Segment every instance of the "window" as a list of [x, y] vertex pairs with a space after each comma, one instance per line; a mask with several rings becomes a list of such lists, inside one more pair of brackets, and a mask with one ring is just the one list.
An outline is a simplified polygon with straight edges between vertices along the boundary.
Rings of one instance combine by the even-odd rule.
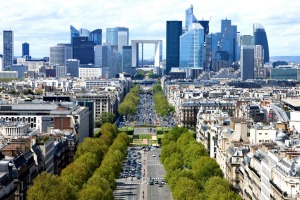
[[259, 135], [262, 135], [262, 133], [259, 133]]
[[265, 135], [268, 135], [268, 133], [265, 133]]

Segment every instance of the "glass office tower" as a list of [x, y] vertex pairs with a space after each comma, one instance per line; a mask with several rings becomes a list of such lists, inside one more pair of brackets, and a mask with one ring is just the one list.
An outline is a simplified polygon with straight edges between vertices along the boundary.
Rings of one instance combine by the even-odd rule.
[[102, 45], [102, 29], [97, 29], [93, 31], [90, 33], [90, 41], [92, 41], [97, 45]]
[[[106, 31], [106, 43], [110, 43], [111, 45], [115, 45], [117, 46], [118, 44], [119, 36], [118, 32], [123, 31], [121, 32], [127, 32], [127, 44], [123, 45], [126, 46], [128, 45], [129, 37], [129, 29], [124, 27], [116, 27], [114, 28], [107, 28]], [[120, 37], [124, 36], [124, 33], [119, 35], [121, 36]]]
[[264, 63], [269, 62], [269, 50], [267, 36], [264, 27], [260, 24], [254, 24], [253, 27], [253, 33], [254, 41], [254, 45], [261, 45], [263, 47], [264, 53]]
[[7, 66], [11, 66], [13, 64], [14, 50], [14, 42], [13, 31], [9, 30], [4, 30], [3, 33], [3, 64], [4, 70]]
[[172, 67], [179, 67], [180, 44], [180, 37], [182, 34], [182, 21], [167, 21], [166, 24], [166, 74], [170, 74], [168, 73], [170, 72]]
[[71, 59], [73, 55], [72, 54], [72, 46], [69, 44], [57, 44], [56, 46], [50, 47], [50, 51], [49, 64], [51, 66], [57, 65], [61, 66], [65, 66], [65, 63], [67, 59]]
[[70, 26], [70, 43], [73, 44], [73, 38], [75, 37], [79, 37], [80, 36], [79, 32], [76, 28], [71, 25]]
[[254, 46], [252, 45], [245, 45], [241, 47], [241, 76], [242, 80], [253, 79], [254, 79]]
[[203, 40], [204, 34], [204, 30], [202, 26], [198, 23], [194, 23], [190, 26], [189, 30], [182, 35], [180, 37], [180, 68], [203, 68], [204, 62], [204, 54], [203, 50], [204, 50]]
[[22, 56], [30, 56], [29, 51], [29, 44], [26, 42], [22, 44]]
[[80, 62], [80, 64], [94, 64], [94, 48], [95, 44], [93, 41], [89, 41], [88, 38], [89, 37], [74, 37], [73, 40], [73, 57], [74, 59], [78, 59]]
[[227, 51], [229, 55], [229, 62], [231, 63], [237, 61], [239, 58], [238, 50], [237, 31], [237, 26], [231, 24], [231, 20], [225, 19], [223, 20], [221, 20], [221, 36], [220, 43], [222, 52], [223, 51]]
[[122, 71], [127, 73], [131, 75], [132, 75], [132, 63], [131, 65], [132, 59], [132, 50], [131, 46], [123, 46], [122, 57], [122, 67], [123, 67]]

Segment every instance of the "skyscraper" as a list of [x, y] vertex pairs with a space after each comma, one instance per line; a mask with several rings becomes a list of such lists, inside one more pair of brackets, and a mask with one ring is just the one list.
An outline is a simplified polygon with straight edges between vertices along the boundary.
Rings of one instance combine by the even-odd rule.
[[192, 5], [186, 10], [185, 21], [185, 30], [186, 32], [189, 28], [189, 26], [190, 26], [195, 22], [197, 22], [197, 20], [193, 13], [193, 5]]
[[73, 58], [76, 59], [80, 60], [80, 64], [94, 64], [94, 48], [95, 44], [93, 41], [89, 41], [88, 38], [89, 37], [74, 37], [73, 40]]
[[79, 75], [79, 67], [80, 63], [79, 60], [75, 59], [69, 59], [67, 60], [66, 61], [66, 74], [67, 74], [72, 77], [78, 77]]
[[170, 74], [168, 73], [170, 72], [172, 67], [179, 67], [180, 44], [180, 37], [182, 34], [182, 21], [167, 21], [166, 24], [166, 74]]
[[73, 38], [75, 37], [79, 37], [80, 35], [79, 31], [74, 27], [71, 25], [70, 26], [70, 43], [73, 44]]
[[4, 70], [7, 66], [11, 66], [13, 64], [14, 50], [14, 42], [13, 31], [9, 30], [4, 30], [3, 33], [3, 64]]
[[29, 51], [29, 44], [26, 42], [22, 44], [22, 56], [30, 56]]
[[189, 26], [189, 30], [182, 35], [180, 37], [180, 68], [203, 68], [204, 60], [204, 49], [203, 44], [204, 30], [202, 26], [198, 23], [193, 23], [193, 24]]
[[89, 39], [90, 35], [90, 31], [84, 28], [81, 28], [79, 31], [79, 36], [82, 37], [88, 37]]
[[117, 27], [113, 28], [107, 28], [106, 31], [106, 43], [110, 43], [112, 45], [116, 45], [116, 46], [118, 45], [119, 37], [119, 36], [123, 37], [125, 33], [123, 33], [119, 35], [118, 32], [123, 31], [121, 32], [125, 32], [127, 33], [126, 37], [127, 35], [127, 44], [122, 45], [125, 46], [129, 45], [128, 44], [129, 38], [129, 29], [124, 27]]
[[127, 73], [131, 75], [132, 75], [132, 63], [131, 65], [132, 57], [132, 50], [131, 46], [123, 46], [122, 57], [122, 69], [123, 67], [122, 71]]
[[231, 20], [225, 19], [223, 20], [221, 20], [221, 36], [220, 43], [222, 52], [223, 51], [227, 51], [229, 55], [229, 62], [231, 63], [237, 61], [239, 56], [237, 53], [238, 53], [237, 48], [238, 48], [237, 35], [237, 26], [231, 24]]
[[90, 33], [90, 41], [92, 41], [97, 45], [102, 45], [102, 29], [97, 29], [93, 31]]
[[248, 45], [245, 45], [241, 47], [241, 76], [242, 80], [253, 79], [254, 79], [254, 46], [252, 45], [246, 46]]
[[49, 62], [50, 66], [58, 65], [60, 66], [64, 66], [66, 65], [66, 61], [67, 59], [71, 59], [73, 55], [72, 54], [72, 46], [69, 44], [57, 44], [56, 46], [50, 47], [50, 55]]
[[263, 47], [264, 55], [264, 63], [269, 62], [269, 50], [267, 36], [264, 27], [260, 24], [254, 24], [253, 27], [253, 33], [254, 41], [254, 45], [261, 45]]

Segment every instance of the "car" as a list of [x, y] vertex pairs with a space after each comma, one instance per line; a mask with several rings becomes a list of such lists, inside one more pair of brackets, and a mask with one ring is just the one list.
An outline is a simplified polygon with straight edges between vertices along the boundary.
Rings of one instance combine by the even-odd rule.
[[163, 183], [161, 181], [159, 184], [159, 187], [162, 187], [163, 185]]
[[156, 157], [155, 153], [154, 155], [153, 153], [152, 157]]
[[157, 180], [154, 181], [155, 184], [159, 184], [159, 181]]
[[150, 180], [149, 183], [149, 185], [154, 185], [154, 181], [152, 180]]

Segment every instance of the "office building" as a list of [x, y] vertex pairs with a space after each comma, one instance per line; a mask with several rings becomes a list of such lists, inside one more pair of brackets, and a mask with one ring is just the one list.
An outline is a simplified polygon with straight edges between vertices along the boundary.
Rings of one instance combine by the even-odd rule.
[[237, 39], [237, 26], [231, 24], [231, 20], [225, 19], [223, 20], [221, 20], [221, 30], [220, 49], [223, 51], [227, 51], [229, 55], [229, 62], [231, 63], [236, 61], [239, 60], [238, 42]]
[[118, 31], [118, 51], [121, 52], [122, 52], [123, 46], [127, 46], [129, 42], [128, 39], [129, 39], [128, 35], [128, 31]]
[[122, 57], [122, 68], [123, 66], [122, 72], [129, 73], [127, 74], [132, 75], [132, 65], [131, 63], [132, 59], [131, 61], [132, 55], [132, 50], [131, 46], [123, 46]]
[[79, 32], [76, 28], [71, 25], [70, 26], [70, 43], [73, 44], [73, 38], [75, 37], [79, 37], [80, 36]]
[[264, 27], [260, 24], [254, 24], [253, 27], [253, 33], [254, 45], [261, 45], [263, 47], [264, 55], [264, 63], [269, 62], [269, 50], [267, 36]]
[[65, 77], [66, 73], [66, 69], [65, 65], [57, 65], [59, 66], [55, 66], [56, 72], [56, 76], [57, 78], [61, 78]]
[[190, 25], [191, 27], [193, 23], [197, 23], [198, 20], [196, 18], [193, 13], [193, 5], [192, 5], [186, 10], [185, 21], [185, 32], [189, 29]]
[[80, 64], [89, 64], [94, 63], [94, 48], [95, 44], [93, 41], [89, 41], [88, 38], [89, 37], [74, 37], [73, 40], [73, 58], [76, 59], [80, 60]]
[[78, 77], [79, 75], [79, 67], [80, 63], [79, 60], [75, 59], [69, 59], [67, 60], [66, 61], [66, 74], [69, 76], [74, 77]]
[[204, 30], [202, 26], [198, 23], [193, 23], [193, 24], [189, 26], [189, 30], [184, 33], [184, 34], [180, 36], [180, 68], [202, 68], [203, 70], [204, 60], [204, 54], [203, 50], [204, 50], [203, 44]]
[[166, 24], [166, 74], [170, 74], [168, 73], [170, 72], [172, 67], [179, 67], [180, 44], [180, 37], [182, 34], [182, 21], [167, 21]]
[[80, 65], [79, 70], [79, 77], [84, 78], [99, 78], [101, 76], [102, 72], [101, 73], [102, 68], [96, 67], [92, 64], [83, 64], [85, 65]]
[[84, 28], [81, 28], [79, 31], [79, 36], [82, 37], [88, 37], [89, 39], [90, 35], [90, 31]]
[[94, 63], [96, 67], [102, 68], [102, 64], [103, 58], [102, 59], [103, 49], [102, 51], [103, 47], [102, 45], [95, 45], [94, 48]]
[[67, 59], [71, 59], [72, 57], [72, 48], [71, 44], [57, 44], [56, 46], [50, 47], [50, 52], [49, 65], [52, 66], [57, 65], [61, 66], [65, 66], [65, 63]]
[[282, 80], [292, 80], [299, 81], [300, 79], [300, 69], [294, 66], [284, 65], [282, 65], [275, 68], [272, 68], [270, 72], [270, 77], [271, 79]]
[[[122, 46], [126, 46], [128, 45], [129, 37], [129, 29], [125, 27], [116, 27], [114, 28], [107, 28], [106, 31], [106, 43], [117, 46], [119, 43], [119, 36], [121, 41], [120, 42]], [[121, 33], [119, 35], [119, 32], [123, 32]], [[127, 40], [127, 44], [126, 42]]]
[[241, 47], [241, 76], [242, 80], [253, 79], [254, 79], [254, 47], [253, 45], [249, 46], [245, 46], [247, 45]]
[[22, 44], [22, 57], [25, 56], [30, 56], [29, 51], [29, 44], [26, 42]]
[[215, 59], [216, 52], [218, 51], [218, 38], [217, 34], [211, 34], [213, 33], [206, 35], [205, 44], [205, 49], [204, 66], [204, 70], [212, 70], [212, 67], [214, 63]]
[[14, 40], [13, 31], [9, 30], [4, 30], [3, 33], [3, 64], [4, 70], [7, 66], [11, 66], [13, 64], [14, 50]]
[[24, 78], [25, 76], [25, 74], [28, 70], [28, 66], [24, 65], [14, 65], [10, 66], [10, 71], [16, 71], [18, 76], [18, 78]]
[[241, 35], [240, 38], [240, 46], [247, 45], [254, 45], [253, 38], [253, 36], [251, 35]]
[[102, 45], [102, 29], [97, 29], [93, 31], [90, 33], [90, 41], [92, 41], [97, 45]]

